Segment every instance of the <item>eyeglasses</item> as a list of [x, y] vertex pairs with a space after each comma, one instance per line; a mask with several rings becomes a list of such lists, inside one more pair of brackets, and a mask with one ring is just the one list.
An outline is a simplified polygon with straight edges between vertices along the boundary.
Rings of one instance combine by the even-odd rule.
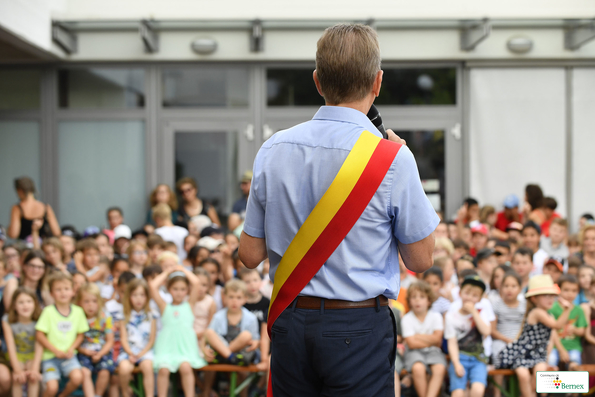
[[140, 250], [136, 250], [131, 253], [134, 255], [141, 255], [145, 254], [146, 256], [147, 252], [148, 251]]
[[43, 271], [45, 270], [45, 265], [43, 266], [36, 265], [30, 264], [26, 264], [27, 267], [32, 270]]
[[180, 193], [183, 194], [185, 194], [192, 191], [195, 188], [189, 187], [191, 188], [184, 189], [180, 189]]

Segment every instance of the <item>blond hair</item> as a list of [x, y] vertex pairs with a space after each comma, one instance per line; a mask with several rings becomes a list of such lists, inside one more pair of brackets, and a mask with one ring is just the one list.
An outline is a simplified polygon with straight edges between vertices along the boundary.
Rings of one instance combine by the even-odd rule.
[[102, 298], [100, 289], [98, 285], [94, 283], [89, 283], [89, 282], [80, 287], [77, 293], [76, 299], [77, 305], [81, 306], [80, 305], [84, 293], [92, 295], [96, 297], [98, 301], [98, 305], [100, 309], [99, 311], [101, 312], [101, 308], [103, 308], [104, 304], [104, 299]]
[[446, 250], [449, 256], [453, 254], [454, 250], [455, 250], [454, 245], [451, 240], [445, 237], [439, 237], [435, 239], [435, 249], [438, 248]]
[[317, 43], [316, 60], [316, 73], [322, 93], [327, 104], [334, 105], [360, 100], [370, 93], [377, 75], [381, 67], [380, 51], [377, 34], [371, 27], [360, 24], [340, 24], [327, 28]]
[[245, 283], [241, 280], [237, 279], [232, 279], [225, 283], [224, 290], [224, 294], [226, 294], [229, 292], [242, 292], [242, 293], [245, 297], [247, 293], [247, 288]]
[[73, 285], [73, 281], [71, 276], [70, 275], [60, 271], [61, 272], [54, 272], [50, 274], [47, 278], [47, 279], [46, 283], [49, 290], [51, 293], [53, 285], [57, 282], [65, 281], [69, 281], [71, 283], [71, 287]]
[[158, 256], [157, 260], [157, 264], [160, 265], [161, 265], [162, 262], [167, 259], [172, 259], [176, 261], [176, 263], [179, 263], [179, 256], [176, 254], [170, 251], [164, 251]]
[[132, 306], [130, 302], [130, 296], [137, 288], [142, 287], [145, 293], [147, 299], [143, 308], [142, 309], [145, 313], [150, 318], [151, 314], [150, 305], [150, 298], [148, 286], [144, 279], [135, 278], [127, 284], [124, 296], [123, 303], [123, 310], [125, 322], [127, 323], [130, 321], [130, 317], [132, 310]]
[[578, 236], [579, 243], [582, 247], [583, 244], [586, 232], [591, 231], [595, 231], [595, 225], [587, 225], [581, 229]]
[[169, 205], [164, 203], [160, 203], [158, 204], [152, 208], [152, 214], [153, 220], [159, 219], [166, 220], [170, 219], [171, 221], [171, 209]]

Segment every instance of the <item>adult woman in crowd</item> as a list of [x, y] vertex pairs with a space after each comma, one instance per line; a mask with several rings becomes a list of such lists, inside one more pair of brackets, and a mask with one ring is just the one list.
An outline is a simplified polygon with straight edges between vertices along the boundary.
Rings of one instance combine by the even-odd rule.
[[164, 184], [159, 184], [151, 193], [149, 198], [150, 204], [150, 208], [147, 215], [146, 223], [155, 226], [155, 224], [153, 219], [152, 208], [161, 203], [165, 203], [170, 207], [172, 215], [172, 221], [175, 225], [178, 219], [178, 201], [176, 196], [169, 186], [170, 185]]
[[42, 308], [53, 303], [52, 299], [45, 287], [44, 280], [49, 268], [46, 262], [44, 253], [39, 250], [31, 250], [24, 259], [21, 275], [20, 279], [13, 278], [9, 280], [5, 288], [0, 307], [0, 311], [2, 315], [10, 306], [14, 292], [18, 287], [22, 286], [27, 287], [36, 292], [39, 301]]
[[595, 225], [587, 225], [580, 231], [579, 236], [579, 242], [581, 246], [581, 251], [575, 255], [580, 258], [583, 264], [589, 265], [595, 267]]
[[531, 220], [540, 226], [546, 219], [546, 215], [542, 209], [544, 196], [543, 192], [539, 185], [533, 184], [528, 184], [525, 189], [525, 205], [523, 209], [524, 215], [524, 219]]
[[189, 177], [184, 177], [177, 182], [176, 187], [177, 190], [181, 196], [183, 202], [178, 211], [178, 221], [183, 222], [187, 224], [192, 217], [199, 215], [207, 215], [215, 225], [221, 226], [221, 224], [215, 208], [204, 202], [202, 199], [198, 198], [198, 186], [195, 180]]
[[61, 235], [61, 231], [55, 215], [50, 205], [43, 203], [35, 199], [35, 186], [33, 180], [28, 177], [22, 177], [15, 180], [15, 189], [21, 203], [13, 205], [11, 213], [11, 220], [6, 232], [10, 238], [24, 240], [33, 234], [34, 228], [34, 223], [36, 223], [36, 229], [41, 238]]

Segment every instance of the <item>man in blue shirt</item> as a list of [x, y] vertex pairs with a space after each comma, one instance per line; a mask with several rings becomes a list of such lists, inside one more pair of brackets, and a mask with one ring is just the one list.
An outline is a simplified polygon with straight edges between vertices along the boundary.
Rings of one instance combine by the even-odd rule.
[[[413, 155], [407, 147], [402, 146], [373, 197], [349, 233], [289, 307], [282, 312], [272, 326], [271, 369], [274, 397], [331, 395], [352, 396], [384, 396], [394, 392], [394, 365], [396, 342], [396, 327], [386, 298], [396, 299], [399, 291], [399, 251], [407, 268], [420, 273], [431, 267], [434, 244], [433, 232], [440, 221], [423, 190]], [[366, 116], [381, 87], [380, 53], [375, 30], [363, 25], [341, 24], [327, 29], [318, 42], [314, 81], [327, 106], [321, 107], [312, 120], [276, 134], [263, 145], [255, 159], [252, 183], [241, 241], [239, 255], [245, 265], [252, 269], [268, 256], [270, 262], [270, 277], [273, 282], [282, 257], [303, 223], [329, 187], [359, 137], [366, 131], [382, 136]], [[402, 140], [388, 129], [389, 140], [404, 144]]]

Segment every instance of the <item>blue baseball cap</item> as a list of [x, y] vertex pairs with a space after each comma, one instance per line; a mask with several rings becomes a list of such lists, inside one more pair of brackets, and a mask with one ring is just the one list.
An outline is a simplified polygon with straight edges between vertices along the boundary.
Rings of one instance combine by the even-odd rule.
[[99, 234], [101, 232], [98, 226], [89, 226], [84, 230], [83, 235], [84, 238]]
[[509, 194], [504, 200], [504, 207], [507, 208], [514, 208], [519, 206], [519, 198], [514, 194]]

